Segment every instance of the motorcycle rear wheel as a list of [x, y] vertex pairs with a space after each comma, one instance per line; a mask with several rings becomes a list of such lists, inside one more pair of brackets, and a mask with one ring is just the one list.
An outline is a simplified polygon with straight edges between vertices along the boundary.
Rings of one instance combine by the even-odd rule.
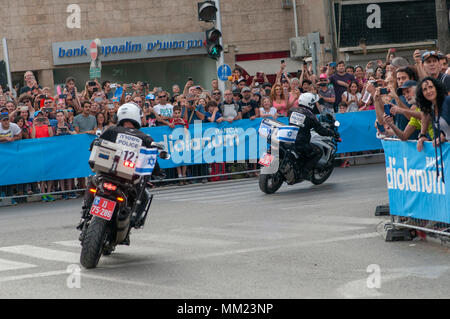
[[94, 216], [93, 217], [86, 231], [86, 234], [83, 240], [82, 244], [82, 248], [80, 258], [80, 262], [82, 266], [88, 269], [95, 268], [97, 265], [102, 254], [103, 248], [107, 235], [107, 225], [108, 221], [98, 217]]
[[334, 169], [334, 165], [331, 165], [327, 167], [327, 168], [319, 170], [318, 169], [314, 169], [311, 178], [311, 182], [315, 185], [319, 185], [323, 183], [329, 178], [332, 173]]
[[259, 179], [259, 186], [262, 192], [269, 194], [275, 193], [281, 186], [283, 182], [283, 179], [278, 172], [274, 174], [260, 174]]

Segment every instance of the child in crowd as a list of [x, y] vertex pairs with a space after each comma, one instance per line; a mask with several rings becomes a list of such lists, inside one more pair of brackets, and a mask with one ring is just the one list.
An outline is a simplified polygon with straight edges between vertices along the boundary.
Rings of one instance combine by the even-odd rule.
[[[170, 127], [174, 129], [176, 125], [183, 125], [187, 133], [189, 125], [182, 117], [182, 107], [179, 105], [177, 105], [173, 107], [173, 113], [172, 117], [169, 121]], [[187, 167], [185, 166], [178, 166], [177, 168], [176, 166], [178, 176], [181, 180], [181, 178], [186, 178], [186, 173]], [[183, 180], [179, 182], [179, 185], [184, 185], [188, 182]]]
[[277, 110], [276, 108], [272, 106], [272, 102], [270, 98], [271, 97], [263, 97], [262, 102], [262, 107], [260, 107], [260, 117], [264, 118], [269, 117], [276, 119], [278, 115], [277, 114]]
[[220, 113], [216, 102], [215, 101], [211, 101], [207, 103], [206, 108], [205, 119], [206, 121], [220, 123], [224, 120], [221, 113]]

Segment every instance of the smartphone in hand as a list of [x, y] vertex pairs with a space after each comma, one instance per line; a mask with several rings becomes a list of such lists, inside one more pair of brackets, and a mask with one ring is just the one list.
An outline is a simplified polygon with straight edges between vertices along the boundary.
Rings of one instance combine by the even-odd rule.
[[391, 116], [390, 110], [391, 106], [390, 104], [384, 104], [384, 111], [386, 115]]

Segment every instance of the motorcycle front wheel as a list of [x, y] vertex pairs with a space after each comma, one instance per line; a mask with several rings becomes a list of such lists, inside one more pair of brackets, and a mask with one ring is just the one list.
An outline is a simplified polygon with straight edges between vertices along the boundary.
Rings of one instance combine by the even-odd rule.
[[86, 234], [83, 240], [82, 244], [82, 248], [80, 258], [80, 262], [82, 266], [88, 269], [96, 267], [102, 254], [103, 247], [105, 243], [107, 235], [107, 225], [108, 221], [98, 217], [94, 216], [93, 217], [86, 231]]
[[329, 165], [328, 167], [323, 169], [319, 169], [315, 168], [311, 177], [311, 182], [315, 185], [319, 185], [323, 183], [329, 178], [332, 173], [334, 169], [334, 165]]
[[259, 179], [259, 186], [262, 192], [269, 194], [275, 193], [281, 186], [283, 182], [283, 179], [278, 172], [274, 174], [260, 174]]

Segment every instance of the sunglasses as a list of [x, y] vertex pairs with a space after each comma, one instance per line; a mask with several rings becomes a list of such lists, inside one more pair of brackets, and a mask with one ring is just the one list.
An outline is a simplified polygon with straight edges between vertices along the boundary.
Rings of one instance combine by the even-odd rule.
[[212, 93], [212, 95], [221, 95], [221, 93], [219, 92], [216, 92]]
[[166, 98], [168, 96], [164, 95], [162, 96], [158, 96], [158, 98]]
[[427, 51], [423, 53], [422, 56], [422, 60], [426, 60], [426, 59], [431, 56], [435, 56], [439, 55], [435, 52], [437, 51]]
[[74, 112], [74, 111], [70, 109], [69, 109], [65, 111], [72, 113]]
[[49, 105], [53, 103], [52, 102], [44, 102], [45, 105]]

